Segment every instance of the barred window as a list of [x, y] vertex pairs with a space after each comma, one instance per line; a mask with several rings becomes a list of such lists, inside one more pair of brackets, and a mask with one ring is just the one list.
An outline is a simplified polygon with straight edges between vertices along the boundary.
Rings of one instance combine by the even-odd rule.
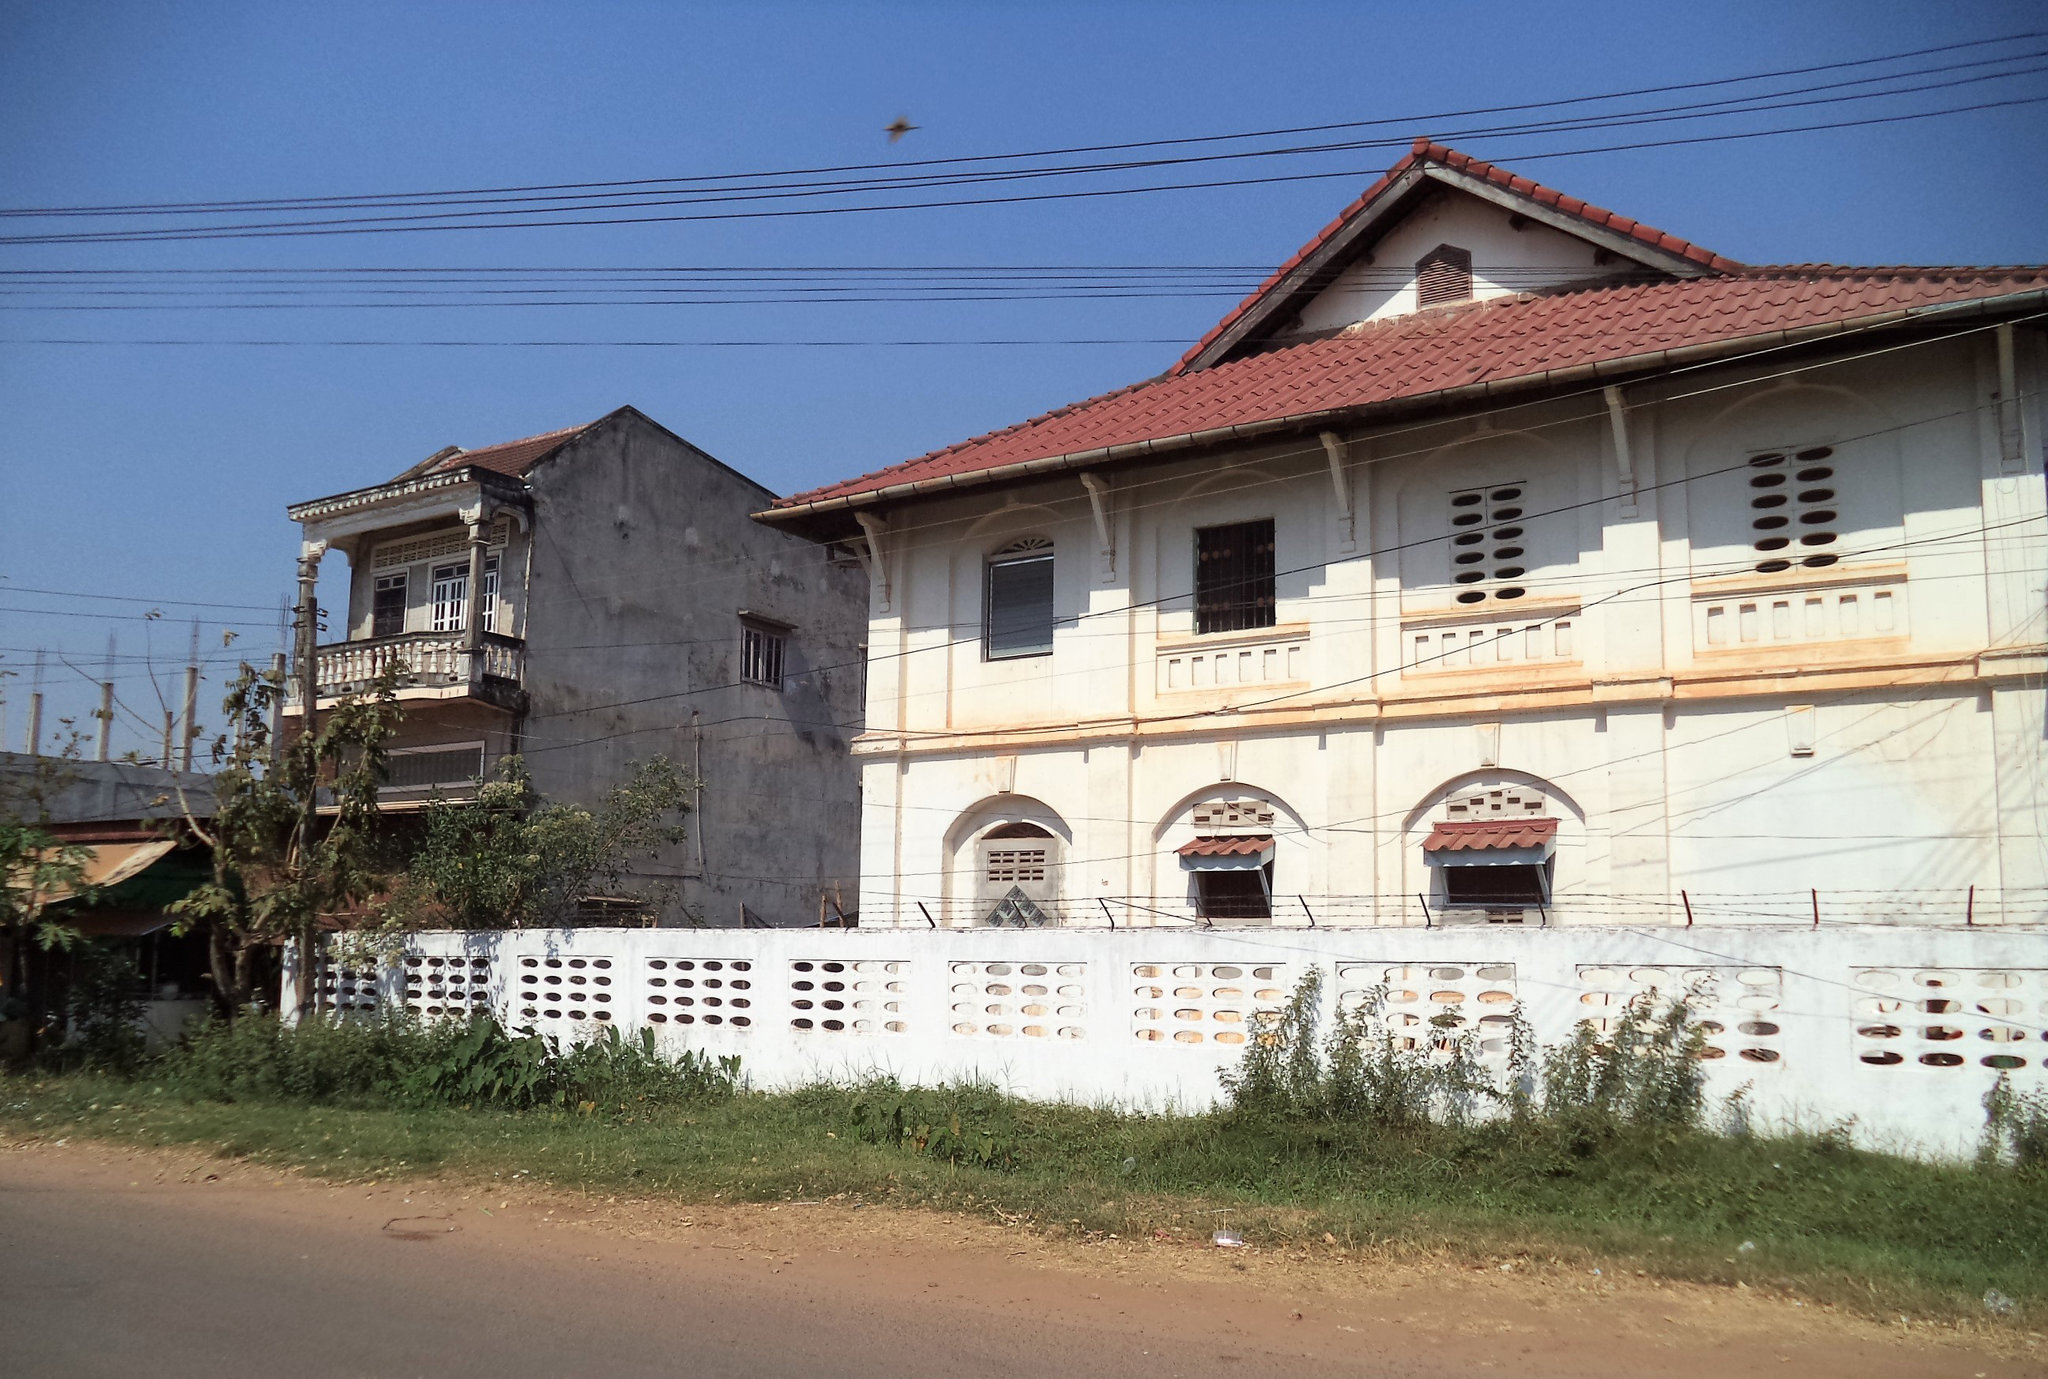
[[1273, 626], [1276, 621], [1275, 558], [1275, 531], [1273, 519], [1197, 529], [1195, 585], [1196, 629], [1198, 635]]
[[1054, 610], [1054, 553], [1051, 541], [1033, 536], [1011, 543], [989, 559], [986, 572], [985, 613], [985, 656], [990, 659], [1045, 655], [1053, 650]]
[[747, 683], [756, 684], [779, 690], [783, 684], [786, 635], [781, 631], [751, 622], [742, 623], [743, 635], [741, 679]]

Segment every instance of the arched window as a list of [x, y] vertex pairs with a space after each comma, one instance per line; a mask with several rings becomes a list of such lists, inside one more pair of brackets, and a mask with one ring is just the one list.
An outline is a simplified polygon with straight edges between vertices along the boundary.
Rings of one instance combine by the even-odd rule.
[[1472, 296], [1472, 259], [1469, 251], [1447, 244], [1440, 244], [1416, 263], [1417, 303], [1419, 307], [1469, 300]]
[[1049, 654], [1053, 648], [1054, 606], [1054, 544], [1044, 537], [1029, 537], [1010, 543], [990, 557], [986, 567], [984, 623], [985, 659], [1002, 659]]
[[1050, 907], [1057, 893], [1059, 837], [1042, 827], [1025, 821], [999, 825], [982, 836], [977, 848], [979, 910], [982, 924], [997, 927], [1042, 927], [1053, 922]]
[[1485, 919], [1496, 922], [1522, 922], [1528, 909], [1543, 911], [1551, 902], [1556, 840], [1559, 825], [1542, 790], [1529, 784], [1459, 789], [1446, 798], [1424, 843], [1425, 860], [1436, 875], [1436, 904], [1448, 910], [1485, 911]]
[[1202, 919], [1244, 922], [1271, 922], [1274, 876], [1274, 807], [1269, 801], [1253, 798], [1219, 797], [1196, 804], [1189, 817], [1197, 836], [1176, 848], [1183, 868], [1192, 874], [1193, 897], [1197, 913]]

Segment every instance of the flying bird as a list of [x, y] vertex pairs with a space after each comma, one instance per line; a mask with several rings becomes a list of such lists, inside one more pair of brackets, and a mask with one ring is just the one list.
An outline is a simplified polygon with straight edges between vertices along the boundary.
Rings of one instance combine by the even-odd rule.
[[921, 127], [910, 123], [906, 117], [899, 116], [892, 123], [885, 127], [889, 142], [893, 144], [899, 141], [905, 134]]

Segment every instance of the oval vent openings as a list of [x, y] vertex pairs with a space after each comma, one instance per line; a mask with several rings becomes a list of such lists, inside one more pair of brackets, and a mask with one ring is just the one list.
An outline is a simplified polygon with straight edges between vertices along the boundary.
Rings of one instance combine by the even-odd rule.
[[1527, 592], [1522, 583], [1527, 567], [1524, 525], [1525, 484], [1513, 483], [1454, 492], [1450, 495], [1451, 555], [1452, 582], [1459, 587], [1455, 601], [1466, 605], [1479, 604], [1490, 598], [1507, 602], [1520, 598]]
[[1758, 573], [1779, 573], [1794, 567], [1823, 568], [1838, 563], [1839, 513], [1833, 448], [1822, 446], [1794, 452], [1773, 451], [1749, 457], [1747, 482], [1752, 516], [1753, 549], [1762, 557], [1754, 566]]

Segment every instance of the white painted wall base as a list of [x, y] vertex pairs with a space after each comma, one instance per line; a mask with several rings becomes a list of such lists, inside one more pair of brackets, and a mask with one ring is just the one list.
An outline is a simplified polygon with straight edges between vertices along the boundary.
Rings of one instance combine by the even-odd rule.
[[1248, 1018], [1285, 995], [1310, 965], [1322, 969], [1330, 998], [1387, 985], [1393, 1021], [1456, 1011], [1494, 1048], [1517, 1001], [1544, 1045], [1568, 1038], [1579, 1019], [1610, 1017], [1635, 989], [1708, 983], [1701, 1017], [1716, 1023], [1708, 1093], [1718, 1099], [1749, 1083], [1754, 1126], [1822, 1128], [1853, 1119], [1855, 1139], [1868, 1146], [1952, 1158], [1973, 1152], [1983, 1129], [1982, 1101], [2003, 1063], [2020, 1089], [2048, 1087], [2048, 930], [1867, 927], [1797, 931], [1769, 925], [1688, 930], [1672, 928], [1030, 931], [917, 931], [599, 929], [422, 934], [380, 969], [361, 971], [323, 963], [321, 1005], [350, 1012], [402, 1006], [427, 1018], [476, 1012], [570, 1040], [606, 1026], [655, 1029], [666, 1046], [740, 1055], [750, 1084], [765, 1089], [888, 1073], [914, 1084], [985, 1078], [1020, 1096], [1151, 1109], [1208, 1107], [1219, 1098], [1218, 1074], [1241, 1054]]

